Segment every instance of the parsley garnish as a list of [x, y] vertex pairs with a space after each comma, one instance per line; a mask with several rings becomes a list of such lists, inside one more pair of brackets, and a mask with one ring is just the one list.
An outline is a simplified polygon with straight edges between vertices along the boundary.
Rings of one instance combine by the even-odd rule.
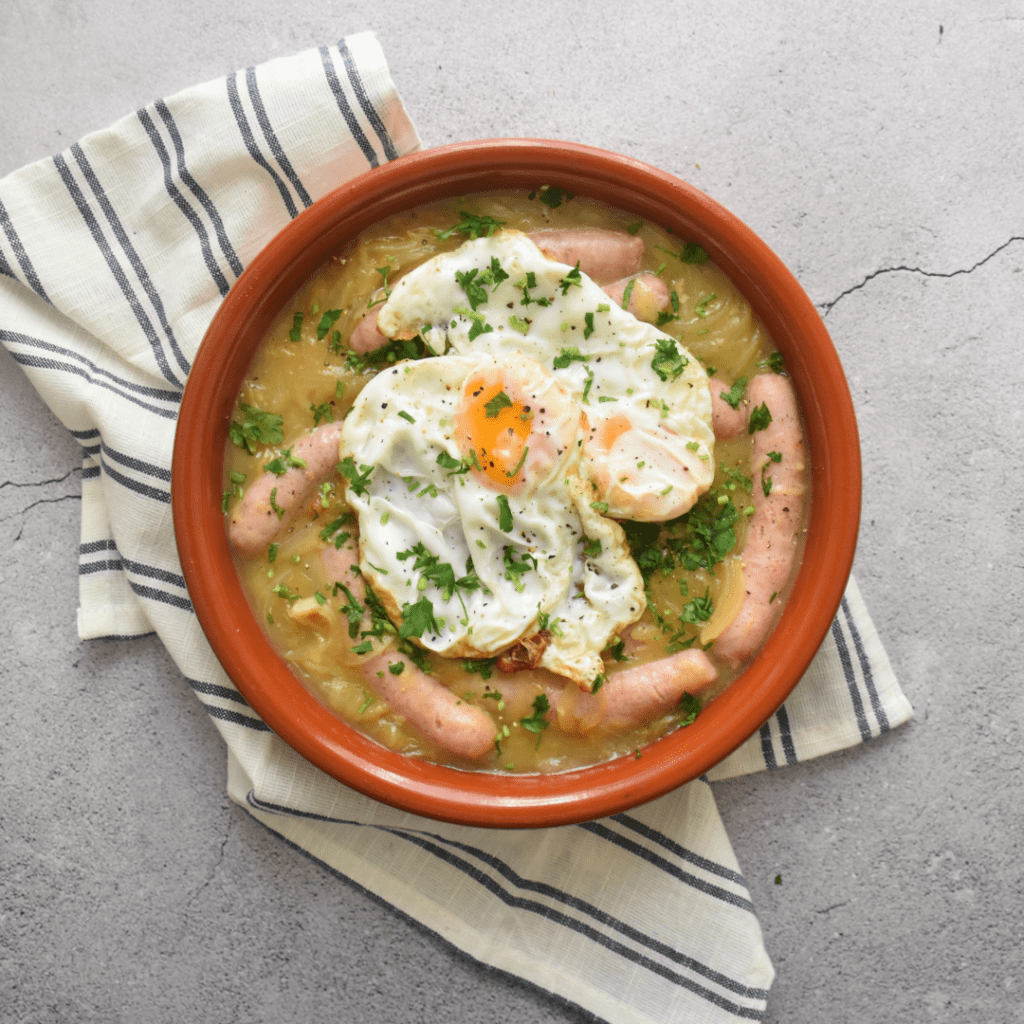
[[594, 333], [594, 312], [587, 312], [584, 317], [585, 325], [583, 335], [585, 341]]
[[528, 320], [522, 319], [514, 315], [509, 318], [509, 323], [512, 328], [525, 336], [529, 331], [530, 327], [530, 323]]
[[503, 408], [511, 408], [513, 404], [508, 395], [502, 390], [497, 393], [492, 399], [485, 403], [485, 414], [486, 418], [496, 418]]
[[332, 424], [333, 420], [333, 414], [332, 407], [328, 401], [319, 405], [311, 404], [309, 408], [314, 417], [314, 426], [319, 425], [322, 419]]
[[537, 193], [531, 193], [530, 198], [532, 199], [536, 196], [542, 202], [553, 209], [574, 198], [574, 194], [567, 191], [559, 187], [542, 186]]
[[627, 661], [628, 657], [625, 653], [625, 644], [621, 637], [616, 637], [607, 645], [606, 650], [612, 657], [615, 661], [620, 662]]
[[506, 471], [506, 475], [510, 480], [514, 480], [519, 473], [524, 463], [530, 448], [525, 446], [521, 457], [512, 471]]
[[684, 727], [688, 726], [694, 722], [702, 709], [702, 705], [698, 699], [685, 691], [677, 708], [683, 713], [683, 717], [680, 722], [680, 727]]
[[655, 343], [656, 352], [651, 363], [652, 368], [662, 381], [674, 381], [681, 375], [688, 364], [689, 360], [678, 351], [675, 340], [670, 337], [664, 337], [658, 339]]
[[276, 487], [271, 490], [269, 501], [271, 507], [279, 520], [284, 518], [286, 511], [282, 508], [278, 506], [276, 500], [277, 489]]
[[289, 332], [289, 339], [293, 342], [298, 342], [301, 337], [301, 328], [303, 323], [304, 315], [300, 310], [293, 313], [293, 325]]
[[433, 606], [428, 597], [423, 597], [414, 604], [404, 603], [402, 609], [403, 622], [399, 630], [399, 636], [404, 639], [411, 637], [422, 638], [424, 631], [436, 633], [439, 628], [433, 613]]
[[[556, 369], [562, 369], [566, 368], [574, 361], [586, 362], [589, 357], [580, 353], [579, 349], [574, 346], [572, 347], [563, 347], [558, 355], [554, 357], [553, 366]], [[592, 313], [587, 315], [592, 317]]]
[[581, 403], [589, 405], [589, 401], [588, 396], [594, 381], [594, 372], [587, 366], [586, 373], [586, 377], [583, 392], [581, 398]]
[[475, 312], [478, 306], [486, 302], [488, 297], [486, 290], [477, 278], [478, 268], [467, 271], [456, 271], [455, 276], [457, 281], [465, 292], [472, 308]]
[[322, 340], [328, 333], [345, 310], [339, 309], [334, 310], [328, 310], [323, 313], [316, 329], [316, 335], [318, 340]]
[[746, 377], [739, 377], [730, 388], [728, 392], [722, 391], [719, 397], [722, 399], [735, 410], [738, 409], [741, 400], [748, 380]]
[[697, 304], [694, 310], [698, 316], [703, 319], [707, 317], [707, 304], [717, 298], [717, 293], [713, 293], [701, 299]]
[[490, 237], [496, 229], [505, 223], [489, 216], [480, 216], [464, 211], [459, 211], [460, 221], [452, 227], [443, 231], [435, 231], [436, 236], [442, 240], [446, 240], [457, 232], [471, 239], [476, 239], [480, 237]]
[[772, 421], [772, 417], [766, 403], [762, 402], [761, 405], [752, 410], [749, 418], [748, 429], [748, 433], [752, 434], [757, 431], [766, 429]]
[[458, 475], [468, 473], [471, 467], [470, 463], [465, 459], [458, 460], [451, 456], [446, 451], [440, 451], [435, 463], [441, 467], [449, 471], [447, 476]]
[[562, 291], [562, 295], [566, 296], [570, 287], [575, 286], [582, 287], [582, 277], [578, 260], [575, 267], [563, 277], [560, 283]]
[[255, 454], [257, 445], [275, 445], [283, 441], [283, 418], [279, 415], [268, 412], [241, 402], [240, 408], [244, 416], [243, 423], [232, 422], [229, 428], [229, 438], [237, 447], [244, 447], [249, 454]]
[[624, 289], [621, 307], [624, 310], [628, 310], [629, 302], [636, 282], [636, 278], [631, 278]]
[[350, 489], [358, 496], [365, 495], [374, 469], [373, 465], [363, 465], [357, 469], [353, 456], [348, 456], [338, 464], [338, 470], [349, 482]]
[[537, 734], [536, 750], [539, 746], [543, 732], [549, 724], [545, 717], [550, 711], [550, 703], [547, 696], [542, 693], [535, 698], [532, 705], [533, 715], [520, 719], [520, 724], [526, 729]]
[[774, 351], [764, 360], [758, 362], [756, 365], [760, 367], [766, 367], [776, 374], [780, 374], [784, 372], [784, 367], [783, 358], [780, 352]]
[[[461, 666], [466, 673], [479, 674], [484, 681], [489, 680], [493, 674], [493, 669], [497, 660], [495, 657], [490, 659], [472, 660], [467, 659], [461, 662]], [[496, 691], [491, 691], [482, 696], [499, 701], [502, 699], [501, 694]]]
[[644, 225], [644, 219], [639, 219], [626, 227], [627, 232], [631, 235], [636, 235]]
[[305, 460], [292, 456], [292, 447], [284, 450], [280, 455], [263, 466], [264, 472], [270, 472], [279, 477], [285, 473], [288, 468], [305, 468], [307, 464]]
[[521, 578], [524, 573], [537, 568], [537, 559], [527, 552], [519, 552], [520, 560], [516, 560], [517, 550], [511, 546], [507, 545], [503, 547], [503, 561], [506, 571], [504, 577], [507, 581], [512, 582], [517, 592], [522, 593], [525, 588]]
[[703, 597], [695, 597], [684, 605], [681, 616], [682, 622], [693, 623], [707, 622], [711, 617], [714, 610], [712, 601], [709, 596], [709, 588]]
[[505, 533], [511, 532], [513, 528], [513, 519], [507, 496], [500, 493], [497, 497], [497, 502], [499, 509], [499, 529]]

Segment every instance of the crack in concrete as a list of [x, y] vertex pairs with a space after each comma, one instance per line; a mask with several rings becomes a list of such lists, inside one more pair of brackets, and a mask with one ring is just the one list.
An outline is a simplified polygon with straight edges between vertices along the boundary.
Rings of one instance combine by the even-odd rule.
[[823, 319], [843, 299], [853, 293], [864, 288], [875, 278], [891, 273], [904, 272], [916, 274], [926, 277], [949, 278], [969, 274], [981, 267], [1015, 242], [1024, 242], [1024, 236], [1014, 235], [972, 266], [955, 270], [951, 272], [938, 272], [925, 270], [919, 267], [899, 266], [882, 268], [866, 276], [863, 280], [840, 293], [836, 298], [828, 302], [817, 304]]
[[7, 487], [21, 488], [47, 486], [48, 485], [62, 483], [75, 474], [81, 474], [82, 470], [80, 466], [70, 470], [60, 477], [39, 481], [20, 481], [10, 480], [0, 481], [0, 489]]
[[211, 867], [205, 880], [188, 899], [183, 908], [183, 917], [187, 918], [189, 910], [201, 894], [213, 881], [224, 858], [225, 848], [230, 838], [231, 822], [229, 821], [222, 839], [216, 859]]
[[[60, 503], [68, 500], [77, 501], [82, 501], [81, 494], [72, 494], [53, 498], [42, 498], [19, 510], [6, 517], [0, 518], [0, 524], [7, 522], [20, 516], [24, 516], [33, 509], [40, 505], [47, 504]], [[24, 529], [24, 521], [16, 536], [12, 539], [12, 543], [19, 541], [23, 535]]]

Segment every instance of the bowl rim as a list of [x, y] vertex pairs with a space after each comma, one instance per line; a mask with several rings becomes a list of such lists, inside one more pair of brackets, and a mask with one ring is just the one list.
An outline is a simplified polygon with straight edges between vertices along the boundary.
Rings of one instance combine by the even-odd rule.
[[[314, 765], [351, 788], [399, 809], [453, 823], [494, 827], [544, 827], [600, 818], [648, 802], [702, 775], [757, 732], [791, 693], [827, 634], [840, 603], [853, 561], [860, 518], [861, 470], [859, 438], [852, 400], [837, 352], [814, 305], [786, 266], [750, 228], [709, 196], [675, 176], [633, 158], [576, 143], [539, 139], [484, 139], [419, 151], [363, 173], [324, 196], [283, 228], [254, 258], [217, 309], [196, 355], [182, 399], [174, 445], [171, 476], [172, 516], [182, 570], [197, 618], [220, 663], [243, 697], [275, 734]], [[512, 775], [447, 768], [397, 754], [368, 739], [318, 702], [300, 683], [269, 644], [248, 605], [232, 563], [221, 507], [224, 447], [232, 408], [256, 345], [279, 310], [342, 242], [384, 217], [439, 197], [544, 185], [561, 187], [633, 212], [703, 246], [753, 306], [782, 353], [802, 406], [813, 482], [805, 553], [789, 601], [768, 640], [739, 678], [688, 727], [663, 736], [632, 756], [552, 775]]]

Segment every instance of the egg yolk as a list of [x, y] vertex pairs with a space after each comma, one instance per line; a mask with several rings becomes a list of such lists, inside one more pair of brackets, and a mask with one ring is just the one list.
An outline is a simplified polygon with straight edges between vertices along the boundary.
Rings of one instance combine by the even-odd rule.
[[491, 483], [502, 489], [509, 489], [522, 480], [522, 471], [528, 450], [528, 440], [531, 434], [534, 411], [517, 393], [509, 394], [505, 380], [489, 380], [481, 374], [470, 377], [463, 389], [464, 398], [458, 416], [458, 426], [465, 451], [472, 451], [480, 471]]

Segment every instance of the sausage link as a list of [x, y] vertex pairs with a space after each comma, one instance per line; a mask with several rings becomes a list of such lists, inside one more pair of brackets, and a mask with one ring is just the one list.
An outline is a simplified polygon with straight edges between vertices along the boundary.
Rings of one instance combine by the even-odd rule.
[[[804, 501], [805, 443], [794, 389], [789, 379], [775, 374], [765, 374], [753, 378], [746, 392], [752, 409], [765, 403], [773, 419], [766, 429], [755, 431], [751, 461], [754, 490], [753, 497], [754, 513], [750, 522], [748, 538], [742, 557], [746, 595], [739, 613], [714, 643], [714, 652], [736, 666], [749, 658], [765, 640], [781, 602], [775, 603], [774, 596], [783, 590], [792, 572]], [[765, 496], [761, 477], [771, 477], [771, 491]], [[776, 463], [767, 456], [769, 452], [781, 453], [781, 461]]]
[[366, 597], [366, 586], [362, 576], [355, 569], [359, 562], [358, 544], [351, 539], [340, 549], [328, 544], [321, 552], [321, 560], [329, 586], [338, 582], [347, 587], [355, 598], [362, 603]]
[[[305, 468], [291, 468], [279, 477], [264, 471], [257, 481], [246, 489], [244, 496], [232, 514], [228, 529], [230, 543], [239, 551], [246, 554], [255, 554], [267, 548], [289, 523], [295, 512], [309, 500], [321, 483], [332, 475], [339, 460], [341, 422], [324, 424], [292, 446], [292, 457], [306, 461]], [[284, 514], [280, 519], [270, 503], [274, 491], [274, 503]]]
[[[423, 672], [405, 655], [390, 651], [363, 663], [363, 674], [369, 684], [393, 711], [404, 716], [412, 727], [426, 739], [455, 755], [476, 760], [492, 748], [497, 736], [497, 726], [481, 708], [460, 699], [437, 680]], [[403, 666], [399, 674], [394, 674], [390, 667], [399, 663]]]
[[732, 386], [730, 382], [718, 376], [709, 379], [712, 404], [712, 421], [716, 440], [728, 440], [738, 435], [747, 425], [749, 401], [746, 395], [740, 402], [738, 408], [734, 408], [722, 398], [722, 393], [730, 390]]
[[670, 298], [668, 288], [661, 278], [650, 272], [644, 272], [634, 276], [620, 279], [604, 287], [604, 291], [617, 306], [622, 306], [627, 287], [632, 283], [627, 307], [627, 311], [639, 319], [651, 323], [655, 323], [660, 312], [668, 309]]
[[350, 334], [349, 343], [349, 349], [353, 352], [362, 355], [380, 348], [390, 340], [378, 329], [378, 322], [379, 310], [367, 314], [360, 320]]
[[622, 732], [649, 721], [670, 710], [678, 704], [685, 692], [695, 696], [712, 684], [717, 678], [717, 670], [702, 649], [690, 649], [609, 676], [599, 692], [606, 700], [606, 710], [600, 727], [607, 732]]
[[529, 237], [549, 259], [573, 266], [579, 263], [581, 271], [599, 284], [610, 282], [637, 274], [640, 270], [644, 247], [642, 239], [624, 232], [597, 228], [577, 228], [573, 229], [547, 229], [531, 232]]

